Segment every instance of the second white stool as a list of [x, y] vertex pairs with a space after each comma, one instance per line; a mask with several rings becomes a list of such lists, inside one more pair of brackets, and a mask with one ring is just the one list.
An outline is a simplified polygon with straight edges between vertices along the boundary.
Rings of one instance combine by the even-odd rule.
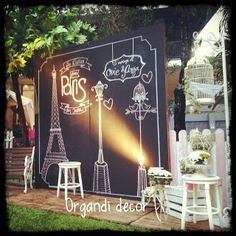
[[[78, 187], [80, 188], [81, 196], [83, 199], [84, 197], [83, 186], [81, 172], [81, 162], [73, 161], [69, 161], [67, 162], [62, 162], [58, 164], [59, 168], [58, 180], [57, 191], [57, 199], [59, 196], [60, 188], [66, 189], [65, 190], [65, 200], [67, 199], [68, 193], [68, 189], [73, 189], [74, 196], [75, 195], [75, 191]], [[65, 182], [63, 183], [61, 183], [61, 179], [62, 171], [64, 171], [64, 176]], [[75, 169], [77, 170], [78, 178], [78, 182], [75, 181]], [[68, 179], [69, 175], [72, 171], [72, 182], [69, 182]]]
[[[222, 224], [222, 212], [221, 199], [219, 189], [219, 185], [220, 179], [218, 176], [204, 177], [197, 177], [193, 175], [187, 174], [182, 177], [184, 187], [183, 198], [182, 210], [181, 229], [185, 231], [185, 221], [186, 213], [194, 214], [193, 215], [193, 222], [196, 223], [196, 216], [194, 215], [207, 215], [208, 217], [210, 230], [214, 230], [213, 217], [214, 214], [217, 214], [219, 218], [220, 224], [221, 226]], [[203, 205], [197, 205], [197, 198], [196, 194], [197, 188], [196, 190], [197, 185], [203, 185], [205, 191], [206, 205], [202, 206]], [[187, 184], [193, 184], [193, 205], [191, 206], [187, 206], [187, 194], [188, 192], [187, 188]], [[210, 186], [211, 186], [215, 187], [216, 207], [212, 207], [212, 204], [210, 194]], [[204, 211], [200, 211], [201, 208]]]

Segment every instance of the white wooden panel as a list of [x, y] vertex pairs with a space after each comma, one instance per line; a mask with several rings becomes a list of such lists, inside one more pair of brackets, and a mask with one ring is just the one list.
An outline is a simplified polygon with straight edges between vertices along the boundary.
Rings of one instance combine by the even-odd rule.
[[223, 208], [227, 206], [227, 183], [226, 178], [227, 174], [226, 169], [226, 162], [227, 164], [225, 149], [224, 134], [224, 130], [222, 129], [218, 129], [215, 131], [216, 147], [216, 171], [217, 175], [221, 178], [222, 184], [222, 204]]
[[211, 130], [207, 129], [204, 129], [202, 132], [202, 134], [206, 135], [210, 135], [211, 134]]
[[176, 132], [174, 130], [170, 130], [169, 134], [170, 140], [170, 162], [171, 162], [170, 164], [172, 176], [173, 180], [172, 179], [172, 184], [177, 185], [179, 181], [178, 180], [178, 168], [176, 168], [177, 164], [177, 151], [176, 136]]
[[[167, 212], [167, 214], [177, 218], [180, 219], [181, 219], [182, 213], [171, 209]], [[198, 221], [207, 220], [207, 216], [197, 215], [196, 218]], [[186, 219], [185, 221], [188, 222], [192, 222], [193, 220], [192, 215], [189, 215], [187, 212]]]
[[188, 155], [187, 148], [187, 134], [185, 130], [181, 130], [179, 133], [179, 157], [182, 158], [186, 157]]

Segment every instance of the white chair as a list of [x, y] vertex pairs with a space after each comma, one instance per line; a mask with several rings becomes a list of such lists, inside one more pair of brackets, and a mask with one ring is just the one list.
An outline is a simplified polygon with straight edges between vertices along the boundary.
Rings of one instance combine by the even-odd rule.
[[25, 157], [24, 168], [25, 166], [24, 171], [24, 180], [25, 186], [24, 193], [27, 193], [27, 182], [29, 179], [29, 184], [31, 189], [33, 189], [33, 184], [32, 186], [33, 178], [33, 168], [34, 158], [35, 150], [35, 146], [33, 146], [31, 156], [27, 156]]
[[[84, 198], [83, 186], [81, 172], [81, 162], [73, 161], [69, 161], [67, 162], [62, 162], [58, 164], [59, 168], [58, 178], [57, 193], [57, 198], [59, 197], [59, 193], [61, 188], [65, 189], [65, 200], [67, 199], [68, 193], [68, 189], [73, 189], [74, 196], [75, 194], [76, 188], [80, 188], [81, 197]], [[65, 182], [63, 183], [61, 183], [61, 179], [62, 171], [64, 172], [64, 176]], [[78, 178], [78, 182], [75, 181], [75, 170], [77, 170]], [[71, 172], [72, 172], [72, 182], [69, 182], [68, 180]]]

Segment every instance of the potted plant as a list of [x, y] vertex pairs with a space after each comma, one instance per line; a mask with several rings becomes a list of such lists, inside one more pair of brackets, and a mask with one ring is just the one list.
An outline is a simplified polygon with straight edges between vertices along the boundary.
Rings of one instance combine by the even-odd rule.
[[150, 167], [148, 170], [148, 177], [150, 185], [150, 186], [145, 189], [143, 193], [143, 201], [148, 203], [144, 203], [147, 204], [152, 200], [154, 202], [155, 212], [157, 217], [160, 222], [162, 222], [162, 218], [163, 216], [165, 220], [166, 218], [166, 212], [165, 208], [167, 203], [165, 196], [165, 185], [169, 185], [171, 183], [172, 179], [172, 174], [168, 171], [166, 170], [162, 167]]
[[208, 152], [200, 150], [195, 150], [197, 151], [194, 151], [189, 154], [187, 158], [190, 166], [193, 165], [191, 166], [198, 165], [208, 165], [208, 161], [210, 157], [210, 154]]
[[194, 169], [194, 171], [193, 175], [196, 177], [205, 177], [205, 175], [203, 172], [203, 170], [206, 170], [208, 166], [210, 157], [210, 155], [208, 152], [200, 150], [197, 150], [190, 153], [187, 158], [187, 167], [191, 169]]
[[190, 144], [193, 151], [187, 156], [186, 163], [186, 167], [193, 170], [194, 168], [194, 174], [199, 176], [200, 175], [204, 175], [203, 170], [206, 169], [209, 164], [210, 156], [211, 158], [210, 152], [212, 148], [213, 144], [213, 138], [212, 134], [203, 134], [196, 129], [196, 131], [190, 134], [189, 139]]

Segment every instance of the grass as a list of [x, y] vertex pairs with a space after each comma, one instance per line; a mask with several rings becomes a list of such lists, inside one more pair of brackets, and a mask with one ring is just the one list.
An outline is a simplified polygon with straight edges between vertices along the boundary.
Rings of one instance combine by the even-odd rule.
[[10, 231], [36, 232], [55, 231], [59, 231], [63, 230], [68, 231], [79, 231], [102, 230], [122, 231], [139, 232], [149, 232], [152, 231], [144, 228], [114, 223], [102, 220], [96, 220], [83, 218], [79, 216], [68, 215], [61, 213], [57, 213], [45, 210], [24, 207], [12, 205], [7, 206], [9, 222], [8, 222]]

